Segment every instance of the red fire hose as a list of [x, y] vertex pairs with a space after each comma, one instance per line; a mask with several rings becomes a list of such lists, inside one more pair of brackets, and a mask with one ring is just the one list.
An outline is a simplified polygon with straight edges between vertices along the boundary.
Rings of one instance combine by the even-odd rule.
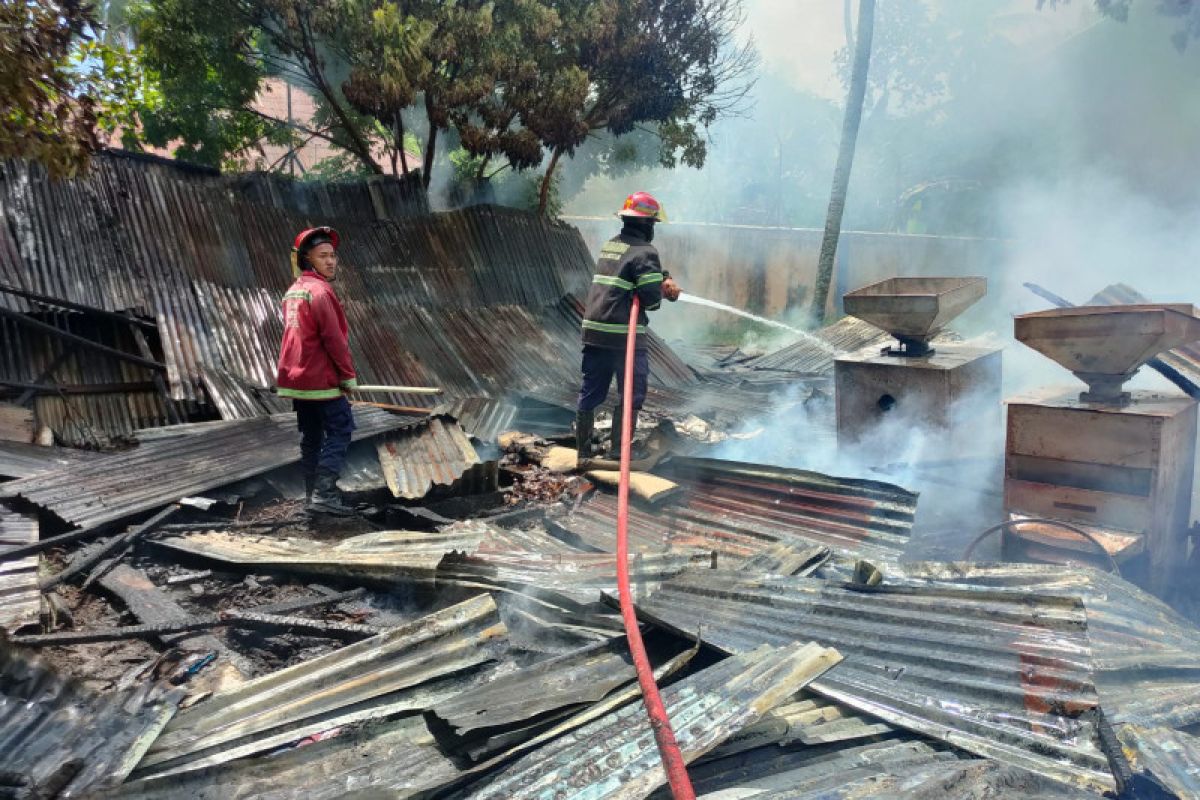
[[621, 613], [631, 654], [650, 723], [674, 800], [694, 800], [695, 796], [685, 764], [659, 693], [640, 633], [629, 586], [628, 553], [628, 521], [632, 415], [633, 373], [640, 302], [635, 293], [633, 298], [626, 344], [623, 378], [620, 461], [617, 518], [617, 578]]

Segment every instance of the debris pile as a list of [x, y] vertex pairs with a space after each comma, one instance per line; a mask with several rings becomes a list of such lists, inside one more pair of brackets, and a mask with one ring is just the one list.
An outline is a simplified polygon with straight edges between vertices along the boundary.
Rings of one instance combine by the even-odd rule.
[[[74, 529], [46, 537], [8, 534], [18, 565], [49, 553], [24, 590], [36, 599], [50, 592], [66, 614], [23, 612], [7, 618], [0, 723], [4, 780], [15, 796], [69, 797], [109, 792], [124, 797], [341, 797], [371, 791], [402, 797], [518, 797], [566, 791], [600, 797], [662, 797], [664, 781], [615, 608], [611, 488], [582, 477], [552, 473], [535, 462], [553, 443], [528, 435], [502, 437], [510, 452], [492, 457], [501, 486], [484, 507], [448, 505], [473, 496], [444, 464], [463, 464], [503, 451], [467, 438], [451, 416], [407, 418], [369, 409], [357, 413], [379, 477], [366, 514], [340, 522], [311, 520], [274, 488], [290, 466], [249, 450], [222, 455], [223, 473], [206, 472], [205, 439], [223, 443], [225, 425], [149, 441], [138, 450], [50, 468], [3, 484], [9, 531], [76, 520]], [[661, 502], [636, 501], [631, 518], [631, 586], [667, 704], [701, 797], [923, 796], [972, 797], [989, 794], [1071, 798], [1125, 793], [1150, 784], [1184, 798], [1195, 785], [1192, 728], [1200, 721], [1200, 631], [1165, 605], [1113, 575], [1055, 566], [904, 563], [902, 557], [916, 511], [917, 496], [891, 484], [665, 453], [651, 471], [677, 489]], [[87, 468], [117, 459], [172, 477], [172, 491], [212, 502], [163, 502], [155, 486], [116, 485], [94, 495]], [[464, 457], [404, 466], [443, 444]], [[235, 422], [249, 436], [271, 437], [272, 421]], [[97, 659], [129, 661], [120, 670], [94, 670]], [[386, 480], [392, 474], [429, 475], [433, 481]], [[53, 491], [75, 475], [75, 492]]]

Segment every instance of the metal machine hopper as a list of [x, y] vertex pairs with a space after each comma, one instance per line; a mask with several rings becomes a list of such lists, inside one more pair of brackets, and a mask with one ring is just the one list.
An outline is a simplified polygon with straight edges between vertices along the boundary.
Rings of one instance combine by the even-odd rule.
[[973, 434], [982, 427], [999, 428], [1001, 363], [999, 349], [948, 342], [931, 343], [947, 324], [986, 294], [986, 279], [981, 277], [891, 278], [845, 294], [845, 312], [880, 328], [897, 338], [898, 345], [878, 351], [865, 351], [837, 358], [835, 365], [837, 421], [839, 444], [865, 440], [886, 419], [904, 419], [907, 424], [945, 431], [951, 455], [977, 455], [984, 438]]
[[[1074, 373], [1088, 388], [1084, 392], [1062, 391], [1015, 399], [1008, 403], [1005, 486], [1005, 507], [1012, 518], [1039, 517], [1061, 520], [1088, 530], [1116, 561], [1129, 563], [1145, 552], [1147, 584], [1160, 593], [1170, 583], [1174, 569], [1186, 559], [1197, 428], [1197, 402], [1172, 390], [1128, 392], [1122, 387], [1142, 365], [1160, 353], [1200, 339], [1200, 318], [1192, 305], [1081, 306], [1022, 315], [1015, 319], [1015, 338]], [[1083, 560], [1095, 545], [1054, 526], [1029, 524], [1014, 527], [1004, 540], [1008, 551], [1049, 560]]]

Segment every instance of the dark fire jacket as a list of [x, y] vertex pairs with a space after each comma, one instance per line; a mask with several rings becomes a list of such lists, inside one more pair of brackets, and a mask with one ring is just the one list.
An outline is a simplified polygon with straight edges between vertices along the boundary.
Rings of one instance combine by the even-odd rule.
[[638, 322], [637, 349], [645, 349], [648, 343], [644, 334], [649, 320], [646, 312], [660, 308], [662, 297], [662, 282], [670, 274], [662, 269], [657, 250], [637, 232], [627, 227], [602, 247], [586, 302], [583, 323], [583, 344], [624, 350], [634, 291], [640, 299], [641, 307]]

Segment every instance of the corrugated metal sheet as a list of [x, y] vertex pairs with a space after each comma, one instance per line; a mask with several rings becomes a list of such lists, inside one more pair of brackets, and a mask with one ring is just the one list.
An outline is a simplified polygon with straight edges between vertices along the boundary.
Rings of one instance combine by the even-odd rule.
[[[655, 471], [680, 484], [684, 491], [678, 500], [651, 511], [637, 506], [630, 508], [630, 549], [635, 552], [712, 552], [739, 559], [753, 556], [779, 543], [825, 546], [842, 555], [891, 561], [898, 558], [908, 538], [916, 511], [916, 494], [883, 482], [837, 478], [813, 472], [705, 459], [676, 458]], [[599, 551], [611, 551], [615, 546], [616, 495], [598, 492], [570, 514], [547, 522], [560, 534]]]
[[15, 478], [28, 477], [70, 467], [74, 465], [105, 458], [105, 455], [97, 452], [61, 447], [45, 446], [5, 441], [0, 441], [0, 477]]
[[[176, 437], [138, 447], [96, 462], [0, 484], [0, 498], [20, 497], [48, 509], [68, 522], [84, 527], [110, 522], [261, 473], [300, 458], [294, 415], [284, 414], [245, 421], [200, 435]], [[354, 412], [356, 425], [355, 440], [394, 430], [414, 421], [376, 409], [358, 407]]]
[[[150, 369], [78, 347], [73, 355], [66, 355], [73, 344], [17, 324], [13, 320], [0, 319], [0, 378], [17, 383], [74, 386], [129, 383], [149, 384], [154, 374]], [[101, 447], [123, 443], [140, 427], [168, 424], [170, 419], [164, 398], [151, 386], [145, 390], [99, 393], [35, 394], [32, 403], [39, 425], [47, 425], [54, 431], [59, 441], [74, 446]], [[60, 329], [131, 354], [139, 354], [128, 329], [106, 321], [94, 321], [79, 313], [59, 311], [38, 314], [36, 318]], [[188, 404], [174, 403], [177, 412], [182, 413]]]
[[1200, 739], [1192, 735], [1167, 728], [1144, 728], [1132, 725], [1118, 727], [1117, 734], [1135, 770], [1146, 773], [1161, 786], [1181, 799], [1200, 797]]
[[[481, 595], [405, 624], [393, 630], [286, 669], [272, 673], [204, 701], [178, 715], [138, 766], [139, 778], [170, 771], [190, 770], [266, 750], [343, 723], [329, 718], [386, 695], [393, 704], [402, 690], [415, 689], [440, 677], [469, 670], [495, 658], [507, 632], [489, 595]], [[371, 714], [385, 717], [377, 708]]]
[[446, 746], [458, 749], [471, 738], [478, 738], [489, 729], [499, 729], [512, 726], [527, 727], [532, 720], [544, 721], [546, 713], [567, 710], [599, 701], [611, 692], [636, 680], [625, 637], [620, 637], [607, 642], [541, 661], [531, 666], [497, 676], [493, 680], [434, 705], [429, 710], [431, 729]]
[[[460, 364], [487, 358], [477, 345], [491, 345], [494, 362], [484, 372], [520, 368], [510, 359], [521, 345], [496, 334], [506, 329], [506, 312], [472, 324], [463, 308], [506, 307], [541, 310], [586, 287], [593, 260], [575, 229], [508, 208], [478, 207], [447, 213], [380, 220], [363, 187], [288, 188], [288, 193], [324, 191], [322, 202], [281, 202], [277, 185], [267, 192], [232, 181], [119, 158], [100, 157], [88, 178], [50, 183], [37, 167], [6, 162], [0, 175], [0, 217], [11, 234], [11, 248], [0, 249], [0, 278], [16, 287], [109, 310], [138, 309], [156, 318], [172, 388], [177, 399], [202, 400], [203, 367], [215, 367], [256, 385], [268, 384], [279, 339], [278, 300], [291, 281], [286, 252], [296, 231], [318, 221], [337, 226], [344, 237], [339, 288], [350, 323], [354, 353], [364, 380], [384, 384], [452, 383], [453, 373], [435, 381], [409, 379], [423, 373], [430, 377], [455, 360], [421, 357], [439, 349], [428, 334], [446, 324], [458, 334], [442, 337]], [[224, 414], [243, 414], [242, 397], [214, 398]], [[462, 348], [464, 338], [476, 342], [475, 352]], [[407, 204], [392, 212], [409, 213], [420, 208]]]
[[472, 466], [482, 462], [459, 423], [436, 416], [422, 425], [413, 426], [401, 432], [384, 437], [376, 444], [379, 460], [386, 483], [394, 496], [406, 499], [418, 499], [425, 496], [434, 486], [450, 486]]
[[381, 722], [374, 721], [361, 728], [345, 730], [335, 737], [261, 758], [247, 758], [199, 770], [124, 784], [119, 791], [122, 800], [177, 800], [185, 797], [197, 800], [337, 800], [351, 796], [386, 795], [389, 799], [405, 798], [446, 783], [459, 774], [458, 768], [437, 749], [419, 716]]
[[718, 759], [749, 750], [770, 745], [782, 747], [800, 745], [809, 747], [891, 734], [896, 730], [887, 724], [805, 691], [791, 701], [775, 708], [754, 725], [745, 728], [711, 753], [709, 758]]
[[1116, 784], [1099, 743], [1098, 724], [1091, 711], [1100, 703], [1093, 681], [1085, 609], [1079, 599], [1002, 591], [961, 592], [951, 587], [861, 587], [807, 578], [750, 578], [738, 572], [689, 572], [669, 582], [639, 609], [681, 631], [701, 630], [702, 639], [729, 653], [744, 652], [762, 643], [781, 644], [802, 636], [841, 650], [846, 660], [811, 685], [816, 693], [897, 726], [956, 745], [964, 750], [1092, 791], [1110, 791]]
[[[39, 617], [41, 596], [38, 585], [38, 556], [34, 555], [22, 559], [0, 561], [0, 628], [10, 632], [24, 625], [37, 622]], [[30, 544], [38, 540], [39, 527], [36, 515], [20, 513], [0, 507], [0, 548]]]
[[[641, 798], [666, 781], [643, 704], [638, 701], [551, 742], [506, 767], [465, 794], [477, 800], [520, 797], [535, 798], [571, 797]], [[748, 725], [838, 661], [836, 651], [793, 643], [780, 648], [765, 647], [721, 662], [663, 690], [662, 695], [685, 760], [691, 762], [720, 743], [724, 738]]]
[[[536, 594], [559, 594], [581, 604], [600, 602], [602, 592], [616, 595], [616, 560], [611, 554], [587, 553], [548, 554], [538, 551], [516, 551], [502, 552], [493, 551], [448, 556], [437, 571], [439, 583], [495, 586], [527, 591]], [[692, 566], [706, 566], [710, 559], [706, 553], [636, 553], [629, 557], [630, 588], [636, 598], [647, 597], [664, 581]]]
[[487, 530], [470, 526], [456, 526], [441, 532], [380, 531], [356, 536], [334, 543], [302, 538], [289, 538], [222, 531], [211, 531], [158, 539], [155, 544], [174, 551], [257, 569], [282, 568], [301, 573], [341, 576], [380, 581], [419, 580], [433, 582], [438, 567], [447, 553], [476, 551]]
[[19, 776], [26, 784], [17, 788], [13, 796], [73, 798], [90, 797], [119, 785], [175, 712], [184, 695], [183, 689], [171, 689], [147, 682], [131, 690], [98, 695], [62, 677], [41, 660], [0, 641], [0, 772], [7, 787]]
[[495, 442], [500, 433], [516, 429], [514, 425], [520, 409], [516, 404], [502, 399], [495, 400], [487, 398], [464, 398], [438, 407], [437, 411], [455, 418], [469, 435], [486, 442]]
[[746, 778], [735, 780], [736, 771], [712, 777], [701, 775], [702, 786], [725, 781], [727, 788], [703, 791], [699, 796], [705, 800], [860, 800], [866, 798], [888, 798], [892, 800], [978, 800], [982, 798], [1039, 798], [1061, 800], [1081, 800], [1098, 797], [1094, 793], [1071, 788], [992, 760], [958, 758], [954, 753], [933, 748], [920, 741], [888, 741], [880, 743], [832, 751], [809, 748], [796, 754], [797, 767], [767, 775], [742, 770]]
[[1116, 576], [1093, 569], [1030, 564], [969, 564], [913, 563], [889, 567], [885, 580], [890, 584], [949, 588], [964, 594], [1006, 592], [1016, 599], [1031, 594], [1081, 598], [1086, 609], [1096, 683], [1107, 718], [1114, 723], [1133, 723], [1146, 727], [1181, 727], [1200, 723], [1200, 630], [1166, 604]]

